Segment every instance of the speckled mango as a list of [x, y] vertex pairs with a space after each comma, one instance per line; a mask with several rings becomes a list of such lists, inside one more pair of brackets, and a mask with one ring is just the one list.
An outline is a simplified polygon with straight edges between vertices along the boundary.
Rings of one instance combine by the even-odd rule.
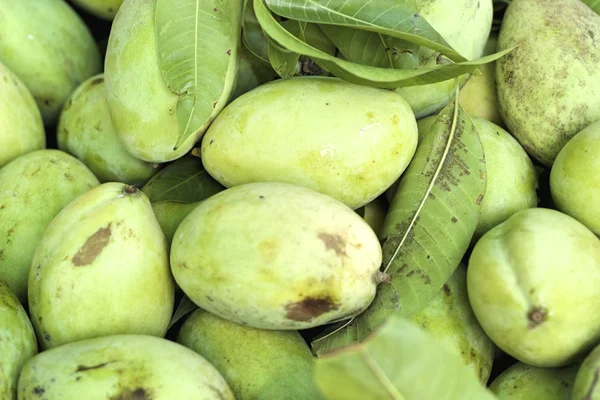
[[153, 164], [137, 159], [128, 153], [121, 143], [114, 129], [105, 99], [104, 76], [100, 74], [89, 79], [76, 89], [67, 101], [60, 116], [57, 132], [58, 138], [58, 145], [60, 149], [73, 155], [82, 161], [98, 178], [102, 182], [120, 182], [140, 185], [147, 181], [155, 171]]
[[9, 400], [17, 398], [17, 382], [22, 368], [26, 361], [36, 355], [37, 351], [37, 344], [35, 335], [30, 321], [25, 310], [17, 298], [10, 290], [6, 284], [0, 278], [0, 383], [0, 399]]
[[171, 249], [171, 267], [177, 283], [192, 301], [202, 308], [226, 319], [256, 328], [286, 330], [314, 327], [359, 314], [367, 308], [374, 298], [381, 262], [381, 248], [374, 232], [358, 214], [335, 199], [303, 187], [284, 183], [265, 182], [240, 185], [221, 192], [205, 200], [186, 217], [176, 230]]
[[322, 398], [315, 386], [312, 379], [314, 357], [301, 335], [296, 331], [282, 331], [264, 330], [247, 327], [221, 318], [203, 310], [196, 310], [186, 320], [182, 326], [177, 337], [179, 343], [197, 352], [220, 371], [229, 384], [237, 400], [269, 400], [276, 399], [317, 400]]
[[[475, 59], [482, 56], [490, 33], [493, 15], [493, 0], [417, 0], [412, 2], [416, 7], [416, 11], [422, 17], [457, 51], [467, 59]], [[447, 104], [454, 93], [455, 87], [454, 79], [437, 83], [396, 89], [409, 103], [418, 119], [441, 110]], [[443, 60], [436, 51], [420, 46], [418, 55], [420, 67], [434, 67], [439, 65]], [[464, 75], [459, 78], [463, 84], [466, 80], [468, 75]]]
[[403, 172], [414, 155], [417, 142], [417, 129], [415, 117], [405, 100], [395, 92], [355, 85], [335, 78], [323, 77], [298, 77], [293, 79], [270, 82], [249, 92], [230, 103], [216, 119], [204, 136], [201, 149], [203, 164], [211, 176], [227, 187], [253, 182], [275, 181], [301, 185], [328, 195], [355, 209], [372, 201], [388, 188]]
[[493, 381], [490, 388], [496, 395], [499, 400], [560, 400], [575, 399], [570, 396], [578, 366], [572, 366], [554, 369], [534, 367], [518, 362], [506, 370]]
[[99, 184], [98, 180], [84, 164], [68, 154], [58, 150], [47, 149], [34, 151], [19, 157], [0, 169], [0, 279], [4, 279], [23, 304], [27, 303], [27, 284], [29, 271], [36, 247], [47, 226], [58, 213], [71, 201]]
[[114, 18], [124, 0], [71, 0], [74, 4], [92, 14], [97, 17], [101, 18], [108, 21], [112, 21]]
[[0, 168], [17, 157], [26, 153], [44, 148], [46, 144], [45, 132], [40, 112], [30, 92], [21, 80], [0, 61]]
[[490, 375], [494, 358], [494, 345], [482, 329], [474, 315], [468, 300], [466, 281], [466, 268], [464, 264], [460, 264], [454, 273], [437, 296], [421, 311], [411, 316], [410, 320], [432, 334], [439, 342], [445, 345], [447, 349], [461, 357], [466, 365], [470, 367], [482, 383], [486, 384]]
[[116, 335], [81, 341], [69, 344], [41, 353], [26, 363], [18, 382], [18, 400], [81, 400], [82, 396], [88, 400], [168, 400], [183, 399], [206, 400], [235, 400], [229, 387], [221, 375], [209, 362], [193, 351], [171, 341], [146, 335]]
[[600, 47], [596, 43], [600, 35], [600, 16], [579, 0], [513, 0], [507, 8], [499, 36], [498, 51], [518, 46], [510, 53], [496, 62], [496, 78], [500, 111], [508, 129], [517, 139], [528, 153], [547, 166], [551, 165], [557, 155], [570, 138], [590, 124], [600, 119], [600, 70], [597, 66], [600, 59]]
[[469, 260], [467, 282], [469, 300], [478, 321], [486, 333], [500, 349], [523, 363], [540, 367], [559, 367], [568, 365], [591, 349], [600, 339], [600, 315], [589, 311], [600, 307], [598, 291], [600, 284], [600, 240], [588, 229], [574, 218], [555, 210], [540, 208], [532, 208], [519, 211], [481, 237], [475, 246]]
[[117, 334], [141, 334], [159, 336], [165, 335], [173, 309], [174, 297], [174, 284], [169, 269], [167, 243], [146, 196], [134, 186], [117, 183], [105, 183], [80, 196], [66, 206], [48, 226], [35, 252], [29, 276], [29, 304], [33, 325], [42, 348], [46, 349], [79, 340]]
[[65, 0], [0, 0], [0, 60], [18, 76], [30, 90], [39, 107], [45, 124], [53, 126], [64, 103], [73, 90], [87, 79], [101, 71], [101, 62], [99, 50], [91, 33], [83, 21]]

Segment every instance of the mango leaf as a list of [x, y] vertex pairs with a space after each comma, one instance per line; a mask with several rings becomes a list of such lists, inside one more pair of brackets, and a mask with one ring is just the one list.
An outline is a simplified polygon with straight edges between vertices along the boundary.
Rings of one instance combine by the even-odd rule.
[[481, 400], [495, 400], [495, 396], [482, 386], [471, 369], [456, 355], [450, 352], [429, 333], [407, 320], [399, 316], [394, 316], [362, 343], [319, 358], [315, 362], [314, 376], [316, 384], [327, 400], [379, 400], [383, 399], [402, 400], [416, 400], [433, 399], [456, 400], [474, 399]]
[[600, 0], [582, 0], [583, 2], [589, 6], [592, 10], [598, 14], [600, 14]]
[[356, 63], [376, 67], [398, 69], [416, 69], [419, 65], [419, 46], [401, 39], [396, 38], [377, 33], [339, 26], [321, 25], [320, 27], [327, 36], [335, 45], [346, 60]]
[[173, 315], [169, 324], [168, 329], [169, 329], [185, 316], [199, 308], [195, 303], [194, 303], [184, 294], [178, 306]]
[[268, 41], [261, 28], [254, 11], [253, 0], [244, 0], [243, 7], [243, 17], [242, 24], [243, 42], [246, 48], [257, 57], [269, 64], [268, 49]]
[[368, 309], [354, 319], [333, 328], [312, 342], [313, 351], [318, 355], [361, 341], [393, 314], [409, 317], [424, 308], [439, 291], [455, 270], [468, 248], [477, 224], [487, 181], [484, 154], [478, 134], [469, 117], [458, 105], [458, 86], [454, 101], [444, 108], [418, 145], [414, 158], [399, 182], [398, 189], [392, 201], [380, 235], [383, 252], [383, 272], [391, 274], [391, 282], [379, 285], [375, 299]]
[[[300, 54], [288, 51], [288, 50], [279, 46], [276, 42], [269, 38], [268, 54], [271, 65], [278, 75], [285, 79], [291, 78], [296, 74], [300, 57]], [[305, 23], [293, 20], [287, 20], [281, 24], [287, 30], [302, 41], [306, 41], [304, 34]]]
[[194, 203], [205, 199], [225, 189], [207, 173], [202, 164], [201, 159], [191, 156], [184, 156], [166, 167], [154, 175], [144, 186], [142, 190], [148, 197], [152, 203], [163, 201], [174, 201], [184, 203]]
[[427, 84], [443, 81], [468, 73], [472, 73], [477, 70], [477, 66], [483, 64], [494, 61], [513, 50], [513, 48], [475, 60], [452, 64], [443, 64], [435, 67], [421, 68], [413, 70], [379, 68], [357, 64], [330, 55], [300, 40], [280, 25], [265, 5], [265, 0], [254, 0], [254, 7], [257, 18], [264, 32], [283, 47], [289, 50], [309, 57], [325, 70], [340, 78], [353, 83], [384, 88], [394, 88]]
[[391, 1], [385, 0], [354, 1], [342, 0], [331, 0], [318, 2], [314, 0], [266, 0], [267, 7], [276, 14], [286, 18], [315, 23], [351, 27], [391, 36], [433, 49], [445, 55], [453, 61], [466, 61], [466, 59], [453, 49], [437, 31], [419, 14], [418, 1], [410, 0]]
[[174, 145], [177, 149], [190, 135], [201, 136], [216, 116], [226, 105], [232, 92], [238, 67], [238, 56], [241, 33], [242, 1], [200, 0], [157, 0], [155, 15], [155, 30], [158, 61], [162, 76], [170, 90], [179, 97], [175, 111], [177, 119], [179, 134], [178, 140]]

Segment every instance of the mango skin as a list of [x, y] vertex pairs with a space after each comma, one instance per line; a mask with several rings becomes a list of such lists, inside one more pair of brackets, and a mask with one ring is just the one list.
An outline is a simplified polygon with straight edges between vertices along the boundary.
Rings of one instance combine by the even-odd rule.
[[59, 150], [45, 149], [28, 153], [19, 157], [0, 169], [0, 279], [4, 279], [23, 304], [27, 303], [27, 284], [29, 271], [36, 247], [47, 226], [58, 213], [71, 201], [99, 184], [98, 180], [85, 165], [70, 155]]
[[199, 309], [192, 313], [183, 324], [177, 337], [177, 342], [199, 353], [221, 372], [229, 384], [237, 400], [284, 399], [313, 400], [322, 399], [321, 395], [314, 385], [312, 376], [314, 358], [311, 351], [302, 337], [297, 331], [273, 331], [250, 328], [221, 318], [203, 310]]
[[37, 103], [45, 124], [49, 126], [53, 126], [64, 103], [73, 90], [89, 77], [101, 71], [100, 54], [93, 37], [83, 21], [67, 2], [60, 0], [0, 0], [0, 60], [18, 76], [30, 90]]
[[141, 191], [132, 186], [119, 183], [105, 183], [80, 196], [64, 208], [48, 226], [36, 249], [29, 276], [29, 305], [33, 325], [42, 348], [46, 349], [79, 340], [117, 334], [141, 334], [159, 336], [165, 336], [173, 309], [174, 297], [174, 284], [169, 269], [166, 240], [154, 216], [150, 202]]
[[479, 380], [485, 385], [490, 375], [494, 358], [494, 347], [492, 342], [485, 334], [474, 315], [468, 300], [466, 281], [466, 268], [464, 264], [460, 264], [454, 273], [437, 296], [421, 311], [411, 316], [410, 320], [432, 334], [439, 342], [444, 344], [448, 350], [460, 356], [467, 366], [471, 368]]
[[280, 330], [291, 330], [314, 327], [340, 319], [353, 316], [365, 310], [373, 300], [382, 255], [378, 239], [368, 224], [353, 211], [334, 199], [306, 188], [289, 184], [268, 182], [242, 185], [221, 192], [205, 200], [188, 215], [178, 227], [171, 248], [171, 268], [176, 281], [188, 297], [200, 307], [223, 318], [256, 328]]
[[142, 335], [114, 335], [72, 343], [43, 352], [27, 362], [19, 379], [19, 400], [39, 400], [42, 395], [44, 400], [80, 400], [83, 393], [88, 400], [101, 400], [112, 399], [116, 400], [135, 399], [169, 400], [174, 399], [221, 400], [235, 400], [226, 382], [217, 370], [198, 354], [176, 343], [160, 338]]
[[552, 400], [568, 400], [577, 371], [577, 366], [572, 366], [558, 369], [540, 368], [527, 365], [519, 362], [509, 368], [496, 378], [490, 386], [490, 389], [495, 393], [499, 400], [531, 400], [535, 399]]
[[278, 80], [261, 86], [233, 101], [219, 115], [204, 136], [201, 149], [203, 164], [211, 176], [227, 187], [253, 182], [284, 182], [304, 186], [328, 195], [355, 209], [367, 204], [386, 190], [405, 170], [416, 150], [417, 132], [416, 120], [407, 102], [394, 92], [355, 85], [335, 78], [323, 77], [299, 77], [286, 80]]
[[0, 279], [0, 322], [0, 342], [3, 344], [0, 347], [0, 398], [8, 400], [17, 399], [17, 384], [19, 375], [25, 362], [37, 354], [37, 344], [35, 334], [33, 328], [25, 310], [17, 298], [10, 290], [6, 283]]
[[[467, 114], [473, 118], [477, 117], [485, 119], [499, 126], [504, 127], [504, 122], [500, 113], [497, 94], [495, 71], [495, 61], [479, 66], [482, 75], [477, 76], [471, 75], [466, 83], [461, 89], [459, 95], [459, 102]], [[496, 52], [498, 38], [497, 34], [491, 34], [484, 50], [483, 56], [490, 55]]]
[[155, 165], [135, 158], [128, 153], [122, 145], [114, 129], [106, 103], [104, 87], [104, 77], [102, 73], [89, 79], [76, 89], [67, 101], [59, 119], [58, 131], [58, 148], [79, 158], [98, 178], [102, 182], [120, 182], [141, 185], [147, 181], [155, 172]]
[[571, 139], [562, 149], [554, 162], [550, 175], [550, 186], [552, 197], [558, 209], [580, 221], [596, 234], [600, 235], [600, 213], [594, 205], [600, 203], [600, 180], [597, 172], [600, 165], [597, 155], [600, 150], [600, 120], [585, 128]]
[[[457, 51], [467, 59], [475, 59], [481, 57], [490, 33], [493, 15], [493, 0], [419, 0], [414, 2], [417, 6], [417, 12]], [[433, 84], [408, 87], [396, 89], [409, 103], [417, 118], [421, 118], [437, 112], [447, 105], [455, 90], [454, 79]], [[419, 52], [419, 64], [423, 67], [434, 67], [438, 65], [437, 52], [421, 46]], [[461, 84], [465, 82], [468, 76], [464, 75], [460, 78]]]
[[198, 138], [192, 134], [178, 149], [174, 150], [179, 134], [175, 110], [179, 97], [170, 91], [163, 78], [159, 67], [155, 39], [154, 13], [157, 0], [128, 0], [121, 6], [111, 28], [105, 61], [105, 88], [107, 103], [114, 127], [125, 149], [133, 156], [144, 161], [160, 163], [174, 160], [180, 158], [192, 148]]
[[485, 155], [488, 178], [486, 192], [481, 205], [480, 217], [474, 235], [474, 240], [476, 240], [493, 227], [503, 222], [516, 212], [524, 209], [536, 207], [538, 203], [537, 189], [538, 185], [538, 177], [534, 166], [526, 152], [510, 134], [499, 126], [489, 121], [479, 118], [472, 118], [474, 125], [478, 131]]
[[117, 13], [120, 7], [124, 0], [71, 0], [77, 6], [97, 17], [108, 21], [112, 21]]
[[467, 284], [470, 303], [479, 322], [486, 333], [500, 349], [522, 362], [539, 367], [557, 367], [567, 365], [586, 352], [600, 340], [600, 316], [588, 311], [600, 306], [598, 290], [600, 283], [600, 241], [591, 231], [573, 218], [554, 210], [539, 208], [520, 210], [504, 222], [487, 232], [476, 244], [469, 260]]
[[31, 94], [23, 82], [0, 61], [0, 168], [19, 156], [29, 152], [45, 148], [46, 140], [44, 128], [40, 112]]
[[580, 365], [574, 380], [573, 389], [571, 395], [570, 400], [595, 400], [600, 398], [600, 388], [598, 385], [598, 376], [600, 365], [600, 346], [596, 346], [592, 352], [590, 352]]
[[517, 139], [528, 153], [546, 166], [550, 166], [557, 155], [570, 138], [590, 124], [600, 119], [600, 71], [597, 67], [600, 56], [600, 46], [595, 45], [600, 33], [600, 17], [580, 0], [514, 0], [507, 8], [499, 36], [498, 51], [518, 45], [516, 49], [496, 62], [496, 77], [501, 115], [509, 130]]

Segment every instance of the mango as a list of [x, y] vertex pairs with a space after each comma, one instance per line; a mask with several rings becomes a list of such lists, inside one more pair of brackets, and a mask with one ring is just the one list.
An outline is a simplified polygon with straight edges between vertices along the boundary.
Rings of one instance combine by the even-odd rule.
[[490, 388], [496, 395], [499, 400], [532, 400], [536, 399], [551, 400], [568, 400], [573, 386], [573, 382], [578, 368], [573, 366], [555, 369], [534, 367], [521, 363], [516, 363], [496, 378], [490, 386]]
[[489, 121], [479, 118], [471, 118], [477, 130], [484, 150], [488, 180], [485, 195], [481, 204], [480, 217], [474, 235], [474, 241], [493, 227], [503, 222], [516, 212], [523, 209], [536, 207], [538, 203], [538, 197], [536, 189], [538, 188], [538, 177], [533, 164], [526, 152], [510, 134], [499, 126]]
[[596, 346], [592, 352], [585, 357], [578, 370], [574, 379], [573, 388], [571, 395], [570, 400], [596, 400], [600, 398], [600, 387], [598, 384], [600, 372], [600, 346]]
[[297, 331], [279, 331], [255, 329], [228, 321], [203, 310], [196, 310], [186, 319], [177, 337], [177, 342], [197, 352], [219, 370], [229, 384], [237, 400], [268, 400], [275, 399], [316, 400], [322, 397], [314, 385], [312, 376], [314, 359], [311, 351], [302, 337]]
[[232, 102], [220, 113], [203, 138], [201, 152], [203, 164], [212, 177], [227, 187], [253, 182], [283, 182], [307, 187], [330, 196], [355, 209], [372, 201], [387, 189], [403, 172], [415, 153], [417, 141], [417, 128], [415, 118], [405, 99], [391, 91], [355, 85], [335, 78], [323, 77], [299, 77], [267, 83], [249, 92]]
[[486, 333], [500, 349], [523, 363], [540, 367], [558, 367], [567, 365], [586, 352], [600, 340], [600, 316], [589, 312], [600, 305], [598, 290], [600, 283], [600, 241], [590, 230], [573, 218], [558, 211], [540, 208], [520, 210], [502, 223], [484, 234], [475, 246], [469, 260], [467, 279], [469, 300], [477, 319]]
[[55, 124], [62, 106], [72, 91], [85, 80], [101, 71], [100, 53], [89, 29], [68, 3], [62, 0], [0, 0], [0, 60], [20, 78], [31, 92], [40, 110], [45, 124], [50, 126]]
[[356, 315], [365, 310], [373, 300], [380, 275], [381, 248], [374, 232], [358, 214], [335, 199], [304, 187], [284, 183], [263, 182], [240, 185], [221, 192], [205, 200], [185, 218], [176, 231], [171, 248], [171, 268], [176, 281], [188, 297], [200, 307], [223, 318], [255, 328], [282, 330], [292, 330], [317, 326]]
[[[476, 76], [472, 75], [461, 89], [459, 95], [459, 100], [460, 104], [468, 115], [474, 118], [476, 117], [485, 119], [499, 126], [504, 127], [504, 122], [500, 113], [497, 95], [495, 72], [495, 62], [491, 62], [480, 66], [481, 75]], [[498, 35], [494, 33], [490, 36], [485, 48], [483, 55], [490, 55], [496, 52], [498, 39]]]
[[600, 161], [597, 156], [600, 149], [600, 120], [587, 127], [573, 137], [562, 149], [558, 155], [552, 167], [550, 175], [550, 186], [552, 198], [559, 210], [575, 218], [585, 225], [596, 234], [600, 236], [600, 211], [594, 206], [600, 202], [600, 178], [597, 172], [600, 167]]
[[25, 362], [37, 354], [37, 344], [35, 335], [30, 321], [25, 310], [17, 298], [11, 291], [6, 283], [0, 279], [0, 344], [0, 396], [1, 399], [9, 400], [17, 398], [17, 384], [19, 375]]
[[98, 180], [86, 166], [75, 158], [61, 151], [48, 149], [34, 151], [17, 158], [0, 169], [0, 279], [4, 279], [23, 304], [27, 303], [27, 284], [29, 271], [35, 250], [47, 226], [58, 213], [71, 201], [99, 184]]
[[528, 153], [546, 166], [551, 166], [560, 151], [570, 138], [590, 124], [600, 119], [600, 71], [597, 67], [600, 56], [600, 46], [595, 45], [600, 33], [600, 16], [579, 0], [513, 0], [507, 8], [498, 40], [498, 51], [517, 46], [513, 51], [496, 62], [496, 78], [500, 111], [508, 129]]
[[212, 400], [235, 400], [231, 390], [219, 372], [207, 361], [196, 353], [174, 342], [152, 336], [138, 335], [115, 335], [93, 339], [89, 339], [69, 344], [43, 352], [27, 362], [23, 370], [18, 383], [19, 400], [80, 400], [83, 396], [89, 400], [162, 400], [185, 399]]
[[29, 152], [45, 148], [46, 140], [44, 128], [40, 112], [30, 92], [21, 80], [0, 61], [0, 168], [19, 156]]
[[439, 342], [445, 345], [447, 349], [461, 357], [467, 366], [471, 368], [481, 382], [485, 385], [491, 373], [494, 356], [494, 346], [492, 342], [483, 331], [471, 309], [467, 293], [466, 278], [466, 268], [464, 264], [460, 264], [454, 273], [437, 296], [421, 311], [411, 316], [410, 320], [432, 334]]
[[89, 79], [76, 89], [67, 101], [60, 116], [57, 132], [58, 144], [59, 149], [72, 154], [84, 163], [98, 178], [102, 182], [119, 182], [142, 185], [154, 174], [156, 165], [151, 164], [135, 158], [126, 151], [115, 132], [105, 99], [104, 80], [103, 73]]
[[77, 6], [97, 17], [111, 22], [114, 18], [124, 0], [71, 0]]
[[29, 304], [33, 325], [42, 348], [46, 349], [79, 340], [117, 334], [139, 334], [164, 336], [173, 310], [174, 296], [174, 284], [169, 269], [167, 243], [146, 196], [134, 186], [115, 182], [103, 184], [80, 196], [64, 208], [48, 226], [36, 249], [29, 276]]
[[[447, 42], [454, 49], [467, 59], [475, 59], [481, 57], [490, 34], [493, 15], [493, 0], [417, 0], [412, 2], [416, 7], [416, 12], [428, 22]], [[409, 103], [417, 118], [425, 117], [442, 109], [454, 95], [455, 88], [454, 79], [432, 84], [415, 86], [396, 89]], [[436, 51], [420, 46], [418, 55], [420, 67], [435, 67], [444, 61]], [[462, 84], [469, 76], [465, 75], [460, 78]]]

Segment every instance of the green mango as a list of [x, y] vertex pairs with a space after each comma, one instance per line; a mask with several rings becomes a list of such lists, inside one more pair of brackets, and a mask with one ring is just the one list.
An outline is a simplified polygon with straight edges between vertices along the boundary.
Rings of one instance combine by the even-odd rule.
[[177, 342], [197, 352], [219, 370], [229, 384], [237, 400], [269, 400], [273, 399], [286, 400], [316, 400], [322, 398], [315, 386], [312, 379], [314, 357], [306, 343], [297, 331], [260, 330], [244, 326], [221, 318], [203, 310], [196, 310], [186, 319], [177, 337]]
[[100, 54], [93, 37], [86, 25], [65, 0], [0, 0], [0, 60], [18, 76], [30, 90], [40, 110], [45, 125], [54, 125], [64, 103], [73, 90], [88, 78], [101, 72]]
[[46, 349], [79, 340], [117, 334], [139, 334], [165, 336], [174, 305], [174, 283], [169, 269], [167, 243], [145, 194], [134, 186], [115, 182], [103, 184], [87, 192], [68, 204], [48, 226], [36, 249], [29, 276], [29, 304], [33, 325], [42, 348]]
[[513, 0], [506, 10], [498, 42], [498, 51], [518, 46], [510, 53], [496, 62], [496, 77], [500, 110], [509, 132], [513, 134], [527, 152], [546, 166], [550, 166], [562, 148], [570, 138], [590, 124], [600, 119], [600, 71], [597, 67], [600, 56], [600, 46], [595, 45], [600, 35], [600, 16], [579, 0]]
[[156, 166], [135, 158], [127, 152], [121, 143], [114, 129], [106, 103], [104, 85], [104, 75], [100, 74], [89, 79], [77, 88], [66, 102], [60, 117], [57, 132], [59, 149], [69, 153], [81, 160], [98, 178], [102, 182], [120, 182], [140, 185], [147, 181], [155, 172]]
[[124, 0], [71, 0], [75, 5], [97, 17], [108, 21], [112, 21], [117, 13], [120, 7]]
[[21, 80], [0, 61], [0, 168], [20, 155], [33, 151], [45, 148], [46, 140], [44, 128], [40, 112], [30, 92]]
[[533, 164], [525, 151], [511, 135], [499, 126], [487, 120], [480, 118], [472, 118], [473, 123], [478, 132], [485, 154], [487, 174], [487, 185], [485, 195], [481, 204], [480, 217], [473, 237], [475, 241], [493, 227], [503, 222], [516, 212], [528, 208], [535, 208], [538, 204], [537, 190], [538, 186], [538, 176]]
[[[469, 116], [483, 118], [501, 127], [505, 126], [500, 113], [497, 95], [495, 72], [495, 61], [479, 66], [482, 75], [476, 76], [471, 76], [459, 92], [459, 101], [461, 106]], [[497, 34], [492, 34], [489, 39], [484, 50], [484, 55], [490, 55], [496, 52], [498, 38]]]
[[596, 400], [600, 399], [600, 385], [598, 384], [600, 372], [600, 346], [596, 346], [592, 352], [585, 358], [577, 371], [574, 381], [573, 388], [571, 395], [570, 400]]
[[207, 361], [196, 353], [174, 342], [152, 336], [138, 335], [114, 335], [93, 339], [83, 340], [43, 352], [28, 361], [24, 367], [18, 382], [19, 400], [99, 400], [164, 400], [187, 399], [210, 400], [235, 400], [230, 388], [219, 372]]
[[4, 279], [23, 304], [27, 303], [27, 283], [29, 271], [36, 247], [47, 226], [58, 213], [71, 201], [99, 184], [98, 180], [84, 164], [68, 154], [58, 150], [46, 149], [28, 153], [17, 158], [0, 169], [0, 279]]
[[597, 156], [600, 151], [600, 121], [592, 124], [584, 129], [567, 142], [558, 155], [552, 167], [550, 175], [550, 186], [552, 198], [558, 209], [580, 221], [596, 234], [600, 236], [600, 211], [594, 205], [600, 203], [600, 178], [597, 172], [600, 167], [600, 161]]
[[483, 235], [474, 248], [469, 260], [467, 282], [469, 300], [477, 319], [486, 333], [500, 349], [523, 363], [540, 367], [558, 367], [567, 365], [592, 348], [600, 339], [600, 316], [589, 311], [600, 307], [600, 297], [597, 290], [600, 285], [600, 240], [588, 229], [572, 217], [550, 209], [532, 208], [519, 211]]
[[507, 369], [492, 382], [490, 388], [496, 395], [499, 400], [568, 400], [570, 395], [577, 370], [576, 366], [555, 369], [534, 367], [519, 362]]
[[168, 244], [171, 244], [175, 233], [180, 224], [201, 202], [188, 203], [188, 204], [180, 202], [167, 200], [153, 203], [152, 204], [153, 211], [158, 222], [166, 238]]
[[37, 344], [35, 335], [30, 321], [25, 310], [21, 304], [5, 282], [0, 279], [0, 383], [0, 399], [6, 400], [17, 399], [17, 384], [19, 375], [25, 362], [37, 354]]
[[464, 264], [460, 264], [454, 273], [437, 296], [421, 311], [411, 316], [410, 320], [432, 334], [439, 342], [445, 345], [447, 349], [460, 356], [467, 366], [471, 368], [481, 382], [485, 385], [491, 373], [494, 356], [494, 346], [492, 342], [486, 335], [479, 324], [472, 311], [467, 294], [466, 279], [466, 268]]
[[221, 192], [203, 201], [185, 218], [176, 231], [171, 248], [171, 268], [178, 285], [195, 304], [223, 318], [257, 328], [283, 330], [308, 328], [357, 315], [366, 309], [373, 300], [378, 280], [382, 278], [379, 269], [382, 259], [381, 248], [376, 235], [366, 222], [352, 210], [333, 198], [300, 186], [283, 183], [264, 182], [241, 185]]
[[417, 142], [417, 128], [415, 118], [405, 99], [391, 91], [355, 85], [335, 78], [325, 77], [297, 77], [291, 79], [274, 81], [261, 86], [233, 101], [220, 113], [203, 138], [201, 152], [203, 164], [211, 176], [227, 187], [253, 182], [276, 181], [301, 185], [328, 195], [355, 209], [365, 205], [379, 196], [402, 174], [415, 153]]
[[[454, 49], [468, 59], [475, 59], [482, 56], [490, 33], [493, 15], [493, 0], [417, 0], [412, 3], [416, 6], [415, 11], [429, 23], [447, 42]], [[417, 118], [421, 118], [434, 113], [442, 109], [454, 95], [455, 89], [454, 78], [440, 83], [407, 87], [396, 89], [409, 103]], [[421, 67], [435, 67], [446, 61], [434, 50], [424, 47], [419, 47], [419, 63]], [[465, 82], [468, 76], [464, 74], [460, 79], [461, 85]]]

